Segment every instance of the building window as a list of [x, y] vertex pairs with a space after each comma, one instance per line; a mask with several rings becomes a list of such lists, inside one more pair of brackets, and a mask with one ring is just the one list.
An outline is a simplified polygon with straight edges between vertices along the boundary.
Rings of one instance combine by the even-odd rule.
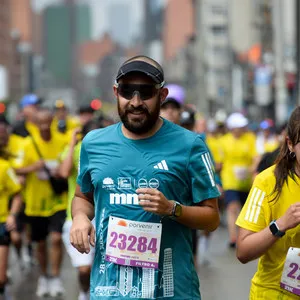
[[214, 35], [217, 36], [221, 36], [226, 35], [228, 30], [227, 26], [223, 26], [216, 25], [212, 26], [211, 25], [211, 30]]

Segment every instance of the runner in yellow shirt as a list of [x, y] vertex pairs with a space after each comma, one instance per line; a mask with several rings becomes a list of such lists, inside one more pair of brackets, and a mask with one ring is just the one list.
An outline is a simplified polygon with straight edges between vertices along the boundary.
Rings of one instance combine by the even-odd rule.
[[[6, 159], [6, 153], [3, 146], [3, 141], [0, 135], [0, 298], [4, 297], [7, 300], [9, 296], [9, 292], [6, 286], [7, 280], [8, 257], [9, 253], [10, 235], [10, 231], [16, 228], [16, 217], [19, 212], [21, 208], [22, 202], [20, 194], [21, 186], [18, 181], [17, 177], [8, 161]], [[13, 196], [10, 211], [9, 208], [9, 201]]]
[[[250, 292], [250, 300], [294, 300], [299, 299], [300, 292], [299, 285], [299, 269], [300, 261], [299, 257], [300, 249], [300, 148], [300, 107], [297, 107], [291, 115], [288, 126], [287, 139], [282, 147], [276, 164], [257, 175], [253, 184], [246, 202], [237, 220], [236, 224], [240, 227], [237, 242], [237, 257], [242, 263], [246, 263], [255, 259], [259, 258], [258, 267], [257, 271], [252, 280], [252, 284]], [[296, 255], [290, 254], [296, 251]], [[290, 246], [294, 248], [289, 251]]]
[[[74, 196], [76, 188], [76, 183], [78, 166], [80, 154], [81, 140], [78, 142], [78, 135], [79, 129], [73, 131], [72, 139], [70, 143], [66, 148], [62, 156], [63, 160], [59, 168], [59, 173], [61, 177], [68, 178], [69, 189], [68, 192], [68, 202], [67, 217], [63, 229], [63, 240], [66, 250], [70, 256], [72, 265], [77, 268], [80, 287], [80, 292], [77, 300], [89, 300], [90, 274], [92, 264], [94, 256], [94, 247], [88, 254], [79, 252], [70, 244], [70, 230], [72, 225], [71, 206]], [[83, 127], [82, 132], [82, 138], [90, 131], [102, 127], [102, 122], [98, 119], [87, 122]]]
[[35, 134], [38, 132], [36, 116], [41, 100], [37, 95], [33, 94], [27, 94], [22, 97], [22, 98], [20, 102], [20, 106], [22, 110], [22, 112], [23, 120], [16, 122], [17, 123], [13, 126], [13, 130], [12, 133], [19, 136], [23, 137], [27, 137], [31, 134]]
[[241, 208], [245, 202], [252, 183], [252, 168], [256, 154], [255, 145], [255, 139], [247, 132], [246, 128], [248, 121], [241, 113], [233, 113], [228, 117], [227, 126], [230, 132], [221, 138], [220, 139], [220, 147], [222, 154], [221, 180], [224, 191], [224, 198], [226, 206], [227, 218], [227, 223], [229, 235], [229, 247], [234, 248], [236, 244], [236, 240], [237, 228], [235, 223]]
[[77, 117], [70, 115], [64, 101], [60, 99], [56, 100], [54, 108], [55, 109], [55, 113], [51, 127], [53, 131], [57, 131], [63, 134], [68, 134], [68, 132], [72, 132], [75, 128], [80, 127], [80, 121]]
[[[49, 294], [54, 297], [65, 292], [59, 277], [62, 258], [62, 239], [61, 237], [63, 224], [65, 220], [65, 211], [67, 207], [67, 194], [60, 195], [56, 195], [51, 186], [48, 173], [45, 169], [45, 165], [55, 177], [59, 163], [59, 159], [63, 150], [67, 143], [65, 139], [62, 135], [51, 130], [52, 115], [49, 110], [43, 109], [38, 112], [37, 116], [39, 127], [39, 133], [28, 137], [25, 147], [24, 167], [17, 169], [18, 174], [26, 175], [26, 185], [24, 194], [26, 203], [25, 211], [28, 221], [31, 226], [32, 241], [38, 242], [37, 252], [41, 271], [41, 275], [38, 282], [37, 293], [38, 296]], [[51, 243], [51, 250], [50, 257], [52, 269], [51, 279], [47, 278], [47, 251], [46, 238], [50, 232]]]
[[[2, 145], [5, 147], [4, 150], [7, 156], [7, 159], [13, 168], [17, 168], [21, 166], [24, 158], [24, 150], [25, 138], [18, 136], [14, 134], [9, 134], [9, 123], [3, 115], [0, 119], [0, 137], [2, 140]], [[27, 243], [28, 254], [27, 256], [25, 251], [22, 256], [22, 233], [25, 227], [24, 202], [21, 210], [16, 219], [17, 224], [16, 229], [10, 231], [10, 235], [11, 241], [15, 248], [19, 259], [18, 264], [22, 270], [30, 266], [30, 254], [32, 251], [31, 247], [31, 243]], [[24, 176], [18, 176], [19, 183], [23, 185], [25, 181]]]

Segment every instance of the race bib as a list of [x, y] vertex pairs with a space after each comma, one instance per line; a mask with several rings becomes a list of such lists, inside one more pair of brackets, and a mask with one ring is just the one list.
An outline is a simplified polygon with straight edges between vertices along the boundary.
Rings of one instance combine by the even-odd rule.
[[[45, 160], [45, 164], [48, 169], [50, 172], [58, 167], [58, 161], [54, 160]], [[44, 180], [42, 181], [49, 180], [49, 176], [47, 172], [43, 169], [42, 169], [38, 171], [37, 172], [37, 176], [39, 180]]]
[[49, 180], [49, 177], [47, 173], [44, 169], [42, 169], [36, 172], [38, 179], [44, 181]]
[[244, 180], [249, 178], [249, 172], [248, 167], [240, 166], [234, 166], [234, 172], [236, 179], [240, 180]]
[[110, 216], [109, 220], [107, 237], [106, 252], [105, 260], [116, 264], [129, 266], [149, 268], [158, 268], [159, 256], [161, 239], [162, 225], [159, 223], [140, 222], [128, 220]]
[[282, 275], [281, 280], [280, 287], [292, 293], [300, 296], [300, 248], [296, 248], [290, 247], [287, 255]]

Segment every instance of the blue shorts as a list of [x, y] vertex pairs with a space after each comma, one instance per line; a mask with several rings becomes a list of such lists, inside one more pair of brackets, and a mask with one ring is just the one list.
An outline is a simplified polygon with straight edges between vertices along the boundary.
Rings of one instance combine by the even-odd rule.
[[224, 194], [225, 204], [227, 205], [231, 203], [231, 202], [238, 201], [242, 206], [244, 205], [246, 201], [248, 196], [248, 192], [244, 192], [233, 190], [225, 190]]
[[8, 246], [10, 243], [10, 234], [6, 229], [6, 223], [0, 223], [0, 246]]

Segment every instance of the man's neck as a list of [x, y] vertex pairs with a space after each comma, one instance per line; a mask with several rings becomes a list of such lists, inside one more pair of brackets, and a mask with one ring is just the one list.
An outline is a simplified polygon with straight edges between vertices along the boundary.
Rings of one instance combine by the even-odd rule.
[[40, 134], [41, 138], [45, 141], [50, 141], [51, 139], [51, 131], [46, 132], [42, 131], [44, 132], [40, 132]]
[[124, 136], [129, 139], [135, 140], [144, 139], [148, 138], [152, 136], [161, 128], [163, 124], [163, 120], [160, 118], [159, 117], [157, 121], [155, 124], [152, 129], [147, 132], [148, 133], [140, 134], [136, 134], [130, 131], [122, 124], [122, 131]]

